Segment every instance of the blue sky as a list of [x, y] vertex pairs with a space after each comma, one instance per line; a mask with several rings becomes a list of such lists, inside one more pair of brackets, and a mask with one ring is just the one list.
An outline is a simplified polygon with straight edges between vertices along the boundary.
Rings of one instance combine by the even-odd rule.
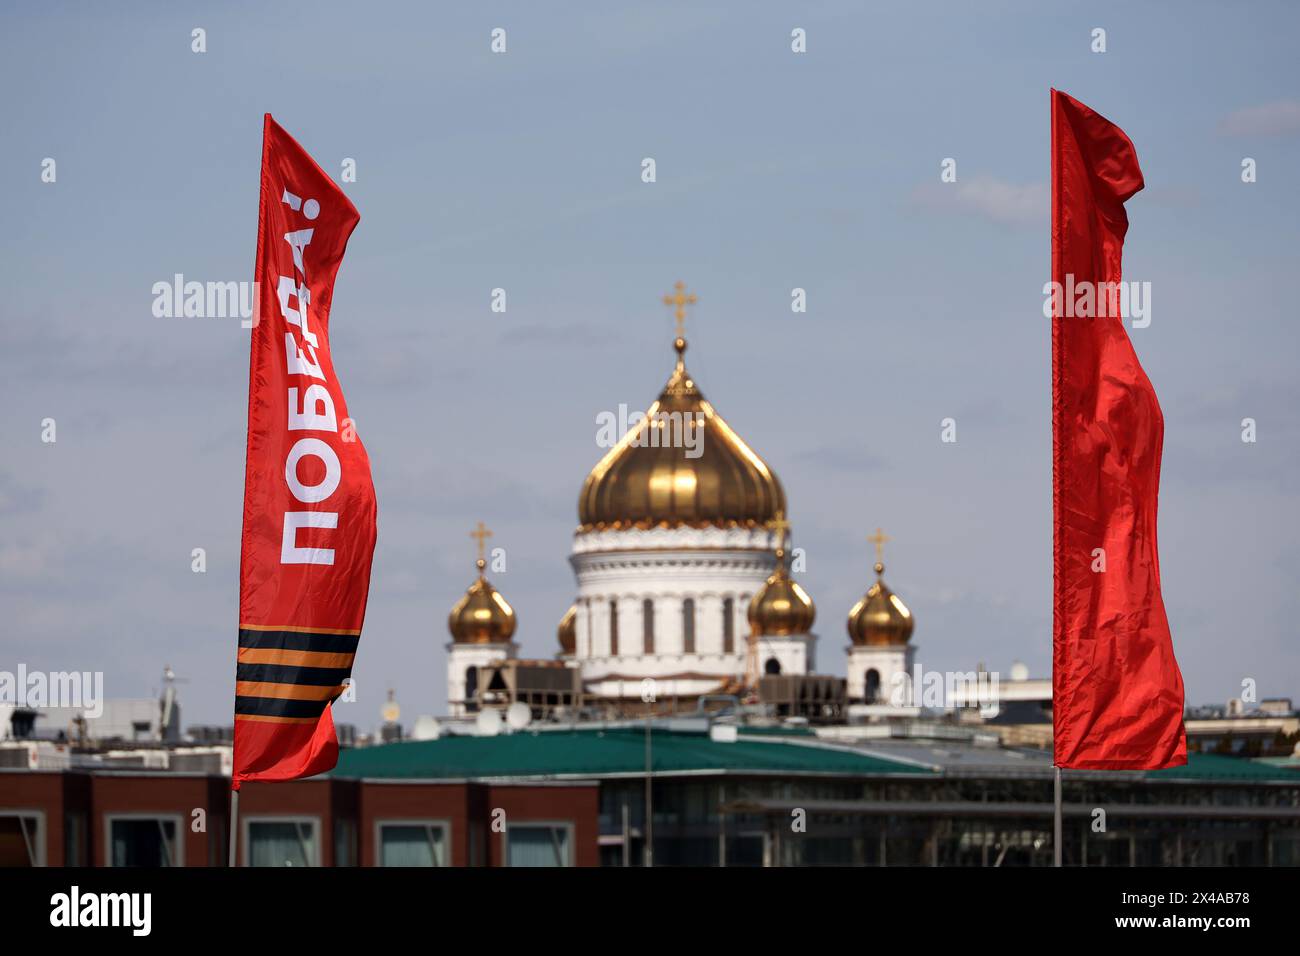
[[[379, 503], [379, 542], [352, 723], [373, 726], [390, 685], [408, 717], [443, 711], [446, 612], [472, 578], [471, 526], [484, 519], [509, 557], [497, 584], [518, 611], [523, 653], [549, 656], [575, 586], [566, 560], [581, 480], [598, 458], [596, 414], [651, 401], [671, 368], [672, 315], [658, 300], [679, 277], [702, 299], [688, 325], [690, 367], [708, 398], [782, 477], [818, 618], [820, 670], [844, 673], [844, 616], [871, 579], [867, 534], [880, 524], [891, 534], [888, 580], [916, 613], [919, 661], [929, 669], [1002, 668], [1018, 657], [1044, 677], [1050, 667], [1050, 368], [1041, 290], [1047, 271], [1048, 87], [1065, 89], [1124, 127], [1136, 144], [1148, 187], [1131, 201], [1125, 276], [1153, 284], [1152, 326], [1132, 334], [1167, 416], [1160, 531], [1165, 595], [1190, 702], [1223, 702], [1253, 677], [1264, 695], [1297, 695], [1297, 449], [1296, 302], [1300, 73], [1294, 53], [1300, 10], [1289, 4], [557, 4], [7, 4], [0, 18], [2, 256], [6, 295], [0, 311], [0, 668], [105, 670], [109, 696], [150, 695], [166, 662], [191, 681], [181, 690], [186, 723], [230, 720], [249, 343], [237, 320], [154, 318], [151, 287], [177, 273], [205, 282], [252, 276], [262, 113], [268, 110], [332, 173], [354, 157], [358, 181], [344, 186], [362, 215], [337, 283], [331, 334], [336, 366], [373, 463]], [[958, 184], [939, 186], [943, 158], [958, 160]], [[809, 312], [791, 314], [790, 289], [807, 289]], [[508, 54], [489, 52], [492, 28], [507, 30]], [[957, 444], [939, 442], [941, 419], [957, 419]], [[807, 54], [790, 53], [792, 28], [807, 30]], [[1258, 182], [1240, 182], [1242, 157], [1258, 161]], [[1258, 442], [1240, 442], [1242, 418], [1258, 420]], [[39, 441], [44, 417], [57, 419], [58, 443]], [[507, 289], [508, 312], [489, 311], [494, 287]], [[207, 574], [190, 572], [194, 547], [207, 549]], [[1107, 30], [1107, 53], [1090, 52], [1092, 28]], [[191, 53], [192, 28], [207, 30], [207, 53]], [[656, 158], [657, 183], [639, 181], [645, 156]], [[41, 183], [43, 158], [57, 160], [57, 182]]]

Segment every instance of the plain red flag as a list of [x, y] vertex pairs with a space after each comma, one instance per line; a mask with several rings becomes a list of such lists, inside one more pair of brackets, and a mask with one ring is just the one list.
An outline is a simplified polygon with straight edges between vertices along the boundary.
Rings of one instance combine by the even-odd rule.
[[239, 638], [236, 679], [233, 788], [248, 779], [281, 780], [317, 774], [336, 766], [338, 747], [330, 708], [349, 678], [364, 619], [376, 532], [376, 505], [368, 456], [356, 434], [332, 360], [329, 323], [334, 280], [359, 215], [347, 196], [267, 113], [265, 117], [255, 280], [259, 290], [251, 341], [245, 497], [241, 556]]
[[1122, 277], [1122, 248], [1128, 224], [1124, 203], [1145, 185], [1133, 144], [1121, 129], [1068, 95], [1051, 90], [1052, 187], [1052, 303], [1054, 579], [1053, 689], [1055, 765], [1062, 768], [1153, 769], [1185, 764], [1184, 692], [1161, 592], [1157, 542], [1157, 507], [1164, 422], [1154, 389], [1139, 362], [1120, 316], [1118, 284]]

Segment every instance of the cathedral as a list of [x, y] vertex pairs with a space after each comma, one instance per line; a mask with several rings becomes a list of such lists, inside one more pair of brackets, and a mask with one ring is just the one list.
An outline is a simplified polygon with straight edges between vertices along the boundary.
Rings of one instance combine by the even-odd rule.
[[[786, 494], [774, 470], [728, 424], [705, 397], [685, 365], [684, 308], [695, 301], [680, 282], [663, 303], [676, 308], [675, 365], [658, 397], [592, 469], [581, 486], [570, 561], [576, 578], [576, 598], [559, 623], [557, 660], [547, 664], [578, 670], [581, 699], [611, 712], [635, 712], [651, 700], [691, 703], [713, 693], [751, 698], [764, 676], [815, 674], [816, 663], [815, 604], [792, 575], [787, 548]], [[912, 614], [883, 581], [883, 532], [876, 530], [876, 580], [847, 614], [848, 656], [847, 700], [883, 710], [895, 706], [912, 670]], [[477, 577], [449, 614], [448, 703], [453, 717], [477, 710], [480, 669], [517, 658], [515, 611], [485, 576], [484, 537], [490, 533], [479, 523]]]

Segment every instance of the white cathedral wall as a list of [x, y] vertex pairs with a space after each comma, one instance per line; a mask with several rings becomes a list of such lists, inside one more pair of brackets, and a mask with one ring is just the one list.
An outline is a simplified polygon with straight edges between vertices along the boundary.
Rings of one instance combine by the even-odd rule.
[[799, 675], [811, 673], [815, 670], [815, 651], [816, 637], [810, 634], [781, 637], [759, 637], [758, 642], [758, 663], [760, 675], [765, 674], [765, 669], [768, 661], [774, 658], [780, 666], [782, 675]]
[[[643, 679], [654, 678], [659, 698], [704, 694], [725, 677], [744, 675], [748, 602], [774, 569], [770, 533], [763, 529], [655, 529], [578, 533], [571, 560], [578, 582], [577, 636], [574, 650], [590, 694], [640, 699]], [[647, 599], [654, 603], [654, 652], [645, 654], [643, 608]], [[686, 651], [683, 605], [688, 598], [695, 601], [694, 651]], [[731, 597], [732, 651], [724, 652], [724, 601]], [[611, 647], [611, 600], [618, 606], [618, 654]], [[673, 675], [708, 675], [692, 679]]]
[[[848, 653], [847, 674], [847, 693], [850, 700], [863, 702], [866, 691], [866, 674], [869, 669], [876, 669], [881, 678], [880, 691], [881, 698], [877, 703], [888, 704], [896, 686], [902, 686], [910, 696], [911, 671], [915, 649], [911, 644], [900, 646], [851, 646]], [[896, 678], [901, 672], [902, 678]]]

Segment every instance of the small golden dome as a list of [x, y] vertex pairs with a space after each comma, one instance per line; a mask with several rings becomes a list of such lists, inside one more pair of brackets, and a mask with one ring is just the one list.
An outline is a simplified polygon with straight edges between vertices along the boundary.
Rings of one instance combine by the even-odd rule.
[[486, 562], [481, 558], [477, 561], [478, 577], [452, 609], [449, 616], [448, 627], [455, 643], [465, 644], [498, 643], [508, 641], [515, 632], [517, 622], [513, 609], [483, 575]]
[[855, 645], [876, 646], [901, 645], [907, 643], [913, 633], [914, 619], [910, 611], [898, 596], [891, 591], [883, 582], [884, 563], [877, 562], [874, 568], [878, 579], [849, 612], [847, 628], [850, 638]]
[[[763, 526], [786, 507], [782, 485], [766, 463], [732, 430], [700, 392], [684, 366], [685, 339], [679, 336], [673, 343], [678, 355], [676, 366], [657, 401], [590, 472], [579, 495], [580, 530], [692, 526], [749, 527]], [[698, 457], [687, 457], [690, 449], [699, 449]]]
[[796, 582], [791, 579], [785, 566], [784, 551], [777, 549], [777, 568], [751, 600], [748, 612], [748, 618], [753, 635], [777, 637], [809, 633], [815, 619], [815, 605], [805, 590]]
[[576, 605], [572, 605], [563, 616], [558, 625], [557, 636], [562, 655], [572, 656], [575, 652], [576, 644]]

